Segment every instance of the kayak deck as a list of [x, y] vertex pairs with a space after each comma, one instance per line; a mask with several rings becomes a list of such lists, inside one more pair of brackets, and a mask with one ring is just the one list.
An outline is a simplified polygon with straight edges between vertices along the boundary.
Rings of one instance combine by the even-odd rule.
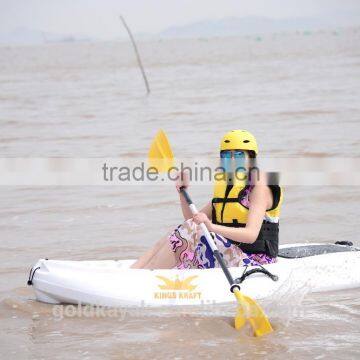
[[283, 247], [279, 249], [279, 253], [278, 256], [280, 257], [293, 259], [319, 255], [331, 253], [343, 252], [354, 251], [360, 251], [360, 249], [353, 247], [353, 244], [349, 242], [342, 242], [344, 243], [326, 244], [314, 244]]

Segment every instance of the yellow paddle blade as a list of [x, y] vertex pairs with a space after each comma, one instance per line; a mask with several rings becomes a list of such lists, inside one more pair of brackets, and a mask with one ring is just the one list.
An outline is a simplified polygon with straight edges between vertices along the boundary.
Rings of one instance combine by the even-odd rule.
[[240, 330], [245, 324], [246, 322], [246, 318], [244, 308], [243, 306], [238, 306], [237, 313], [235, 317], [235, 328], [236, 330]]
[[149, 150], [148, 157], [149, 167], [155, 167], [159, 173], [169, 171], [170, 168], [174, 166], [174, 156], [170, 146], [169, 142], [165, 133], [163, 130], [159, 130], [152, 143]]
[[271, 325], [269, 321], [262, 308], [254, 300], [249, 297], [242, 294], [238, 289], [234, 289], [234, 294], [239, 304], [238, 310], [235, 319], [235, 329], [241, 329], [245, 324], [248, 320], [253, 329], [255, 336], [262, 336], [271, 333], [273, 330]]

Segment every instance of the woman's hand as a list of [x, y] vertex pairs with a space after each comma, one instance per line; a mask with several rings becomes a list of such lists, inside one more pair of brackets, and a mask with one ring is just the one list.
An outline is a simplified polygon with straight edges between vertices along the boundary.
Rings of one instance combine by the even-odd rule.
[[209, 231], [212, 231], [212, 227], [213, 225], [211, 221], [205, 213], [201, 212], [197, 213], [198, 214], [193, 215], [193, 221], [198, 225], [202, 223], [204, 223]]
[[190, 179], [190, 175], [188, 171], [184, 170], [183, 172], [179, 171], [177, 175], [176, 182], [176, 188], [178, 192], [180, 192], [180, 188], [182, 187], [186, 189], [189, 187]]

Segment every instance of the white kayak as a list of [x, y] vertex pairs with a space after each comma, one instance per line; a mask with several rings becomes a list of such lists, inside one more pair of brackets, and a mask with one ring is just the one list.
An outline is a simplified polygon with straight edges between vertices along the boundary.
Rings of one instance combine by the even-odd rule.
[[[28, 283], [33, 286], [37, 301], [54, 304], [65, 303], [114, 307], [123, 306], [146, 306], [193, 305], [234, 302], [234, 296], [230, 293], [227, 281], [220, 268], [179, 270], [175, 269], [157, 270], [131, 269], [130, 267], [134, 260], [78, 261], [65, 261], [40, 259], [31, 270]], [[229, 269], [234, 278], [242, 278], [241, 291], [252, 298], [260, 300], [273, 295], [306, 287], [308, 292], [317, 292], [346, 289], [360, 287], [360, 249], [347, 245], [323, 244], [293, 244], [281, 246], [277, 263], [263, 266], [239, 267]]]

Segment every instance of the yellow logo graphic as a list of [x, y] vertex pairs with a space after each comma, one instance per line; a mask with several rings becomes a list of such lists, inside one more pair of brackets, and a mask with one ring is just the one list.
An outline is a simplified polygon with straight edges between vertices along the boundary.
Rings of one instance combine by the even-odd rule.
[[194, 275], [196, 276], [191, 276], [183, 280], [180, 280], [178, 276], [177, 276], [175, 280], [172, 280], [168, 278], [161, 276], [155, 276], [164, 282], [164, 284], [162, 285], [158, 285], [159, 288], [163, 290], [186, 290], [190, 291], [194, 290], [197, 286], [198, 285], [192, 285], [191, 282], [198, 276]]
[[184, 279], [181, 281], [177, 275], [175, 279], [171, 279], [163, 276], [155, 276], [163, 282], [157, 286], [161, 291], [154, 292], [154, 298], [159, 300], [163, 299], [194, 300], [201, 300], [201, 292], [192, 291], [199, 286], [192, 283], [197, 276], [191, 276]]

